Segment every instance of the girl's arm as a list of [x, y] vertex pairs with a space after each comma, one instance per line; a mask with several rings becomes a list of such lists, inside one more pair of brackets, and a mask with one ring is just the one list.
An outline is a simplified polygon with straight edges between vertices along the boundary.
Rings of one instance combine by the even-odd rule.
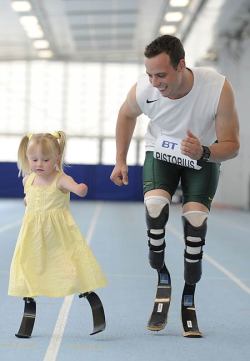
[[[27, 179], [28, 177], [28, 175], [27, 175], [25, 176], [24, 177], [22, 181], [23, 185], [24, 188]], [[24, 200], [24, 205], [27, 206], [26, 197], [25, 195]]]
[[64, 174], [59, 178], [57, 186], [63, 192], [71, 192], [81, 197], [85, 197], [87, 193], [88, 189], [87, 185], [83, 183], [77, 184], [72, 177], [65, 174]]
[[24, 187], [28, 177], [28, 175], [24, 176], [22, 182], [23, 184], [23, 188]]

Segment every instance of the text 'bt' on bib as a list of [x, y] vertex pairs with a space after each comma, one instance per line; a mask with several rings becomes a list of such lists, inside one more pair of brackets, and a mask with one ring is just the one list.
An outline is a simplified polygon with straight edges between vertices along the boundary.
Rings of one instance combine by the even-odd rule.
[[196, 160], [194, 160], [187, 156], [182, 154], [180, 149], [181, 139], [171, 138], [165, 135], [162, 135], [157, 138], [155, 146], [154, 154], [154, 158], [160, 160], [170, 163], [198, 170], [200, 170], [202, 167], [198, 165]]

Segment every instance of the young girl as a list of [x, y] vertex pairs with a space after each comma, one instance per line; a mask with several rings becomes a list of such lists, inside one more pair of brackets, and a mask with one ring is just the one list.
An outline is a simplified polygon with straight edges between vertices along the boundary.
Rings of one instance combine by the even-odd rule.
[[[66, 138], [64, 132], [60, 131], [55, 133], [35, 134], [26, 135], [22, 138], [18, 152], [18, 167], [23, 176], [26, 209], [11, 265], [9, 287], [9, 295], [25, 297], [25, 309], [23, 323], [29, 322], [29, 308], [33, 308], [30, 313], [35, 313], [33, 296], [62, 297], [76, 293], [86, 296], [91, 305], [95, 322], [94, 306], [98, 306], [102, 316], [102, 320], [98, 322], [103, 324], [97, 332], [103, 331], [105, 324], [104, 314], [99, 297], [92, 290], [106, 285], [106, 280], [92, 252], [83, 238], [69, 210], [70, 191], [81, 197], [86, 196], [88, 188], [84, 183], [77, 184], [72, 178], [63, 172], [63, 156]], [[30, 337], [33, 326], [22, 325], [16, 337]]]

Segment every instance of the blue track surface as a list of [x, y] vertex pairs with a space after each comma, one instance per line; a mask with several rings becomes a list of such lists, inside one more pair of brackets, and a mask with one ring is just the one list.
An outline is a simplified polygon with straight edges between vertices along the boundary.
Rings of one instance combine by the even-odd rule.
[[152, 309], [158, 274], [148, 266], [146, 234], [144, 220], [144, 209], [142, 203], [96, 202], [92, 201], [72, 202], [72, 211], [78, 224], [89, 241], [90, 245], [102, 266], [109, 280], [108, 287], [98, 291], [105, 307], [107, 326], [105, 332], [92, 336], [88, 336], [92, 329], [91, 311], [86, 301], [77, 297], [64, 299], [37, 298], [37, 316], [32, 339], [17, 339], [13, 334], [18, 330], [23, 310], [23, 300], [7, 296], [9, 268], [24, 208], [21, 200], [0, 200], [0, 242], [1, 248], [0, 277], [0, 308], [1, 316], [0, 329], [0, 360], [61, 361], [75, 361], [79, 360], [96, 361], [152, 361], [156, 360], [179, 361], [209, 361], [213, 360], [228, 361], [246, 361], [250, 359], [250, 269], [249, 265], [250, 247], [250, 213], [238, 211], [213, 209], [210, 216], [205, 253], [203, 278], [197, 286], [196, 303], [199, 326], [204, 335], [203, 339], [187, 339], [182, 336], [182, 327], [180, 317], [180, 306], [183, 283], [183, 251], [181, 211], [179, 206], [172, 206], [166, 234], [167, 244], [167, 253], [166, 262], [171, 274], [173, 290], [167, 328], [159, 333], [152, 333], [145, 328]]

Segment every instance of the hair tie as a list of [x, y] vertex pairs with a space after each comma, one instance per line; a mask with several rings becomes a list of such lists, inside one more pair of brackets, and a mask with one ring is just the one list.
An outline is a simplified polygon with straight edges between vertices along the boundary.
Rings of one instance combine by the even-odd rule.
[[49, 133], [57, 139], [61, 138], [60, 137], [60, 136], [59, 132], [56, 131], [54, 132]]
[[31, 133], [27, 133], [26, 135], [28, 138], [30, 140], [33, 134]]

